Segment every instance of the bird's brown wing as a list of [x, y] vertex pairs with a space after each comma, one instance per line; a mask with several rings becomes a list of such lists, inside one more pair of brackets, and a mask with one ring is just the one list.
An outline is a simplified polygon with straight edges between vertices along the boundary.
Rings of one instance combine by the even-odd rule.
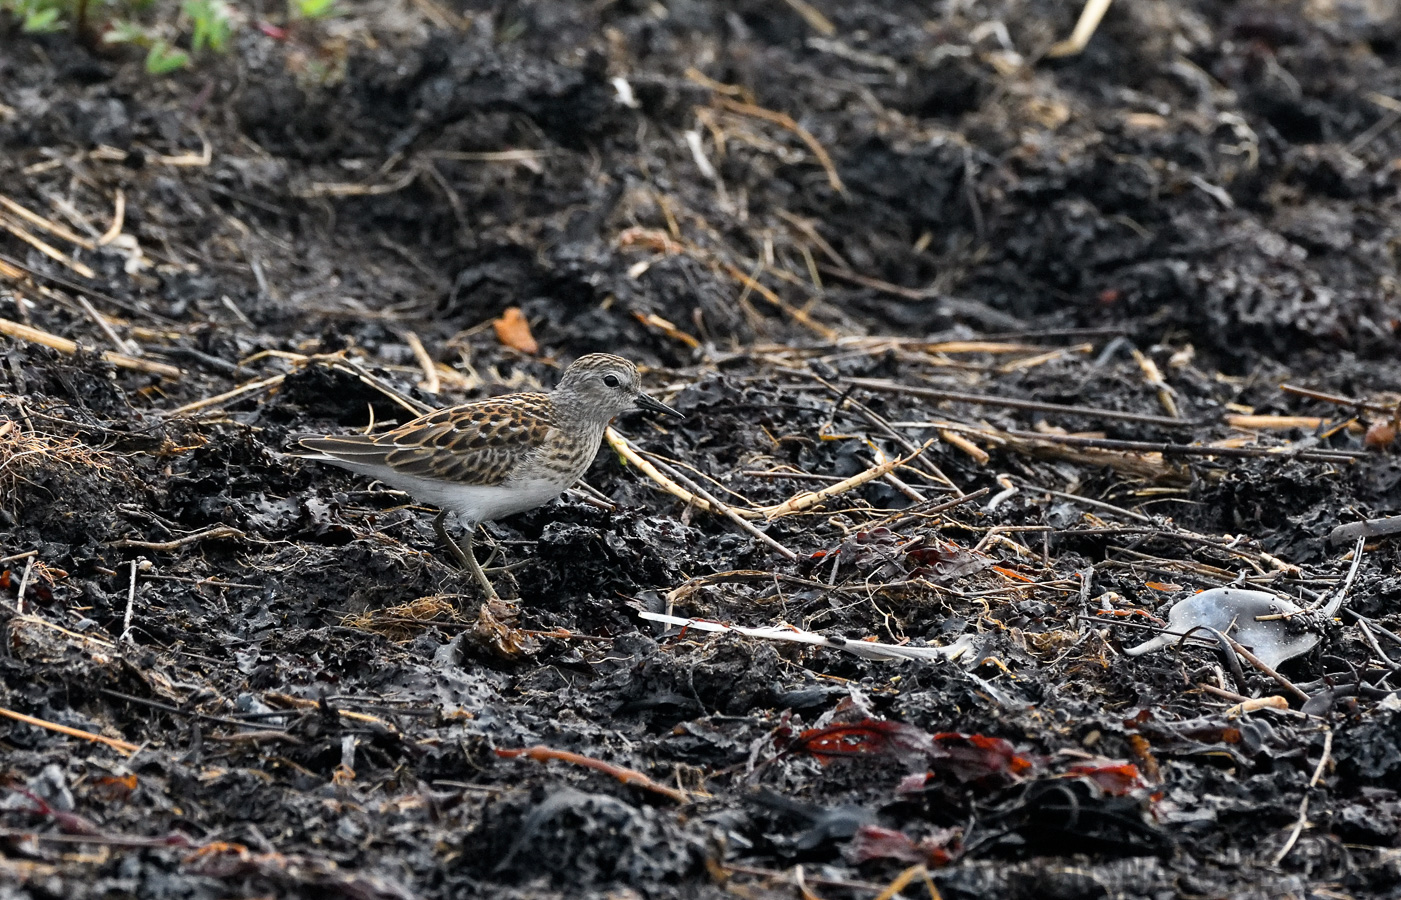
[[546, 394], [518, 394], [507, 397], [482, 400], [432, 412], [387, 432], [370, 435], [332, 435], [303, 438], [300, 445], [346, 463], [370, 468], [384, 467], [409, 475], [462, 484], [488, 486], [502, 483], [531, 452], [541, 446], [553, 424], [552, 408]]

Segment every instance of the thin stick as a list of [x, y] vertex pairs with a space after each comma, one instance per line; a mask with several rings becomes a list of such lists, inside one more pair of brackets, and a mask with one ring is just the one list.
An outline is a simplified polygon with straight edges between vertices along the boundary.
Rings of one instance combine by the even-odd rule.
[[1367, 411], [1388, 414], [1394, 411], [1394, 406], [1373, 403], [1335, 394], [1328, 393], [1286, 383], [1279, 386], [1282, 392], [1343, 406], [1347, 406]]
[[115, 647], [115, 643], [88, 635], [78, 633], [31, 614], [16, 618], [14, 621], [21, 624], [47, 628], [58, 632], [78, 642], [93, 644], [107, 651]]
[[163, 711], [175, 715], [244, 728], [256, 728], [255, 724], [248, 721], [187, 710], [162, 702], [99, 687], [98, 692], [109, 697]]
[[780, 504], [762, 509], [765, 518], [769, 520], [803, 511], [818, 505], [833, 497], [881, 477], [910, 462], [924, 452], [934, 442], [930, 440], [906, 456], [888, 460], [842, 481], [815, 492], [805, 492], [795, 496]]
[[[1293, 848], [1307, 822], [1307, 816], [1309, 805], [1309, 796], [1306, 792], [1300, 803], [1298, 817], [1289, 837], [1285, 844], [1272, 860], [1272, 865], [1278, 866]], [[1307, 786], [1307, 790], [1312, 790], [1321, 778], [1324, 770], [1331, 757], [1334, 733], [1331, 728], [1326, 734], [1323, 750], [1319, 761]]]
[[698, 484], [692, 481], [667, 464], [653, 458], [653, 465], [673, 480], [686, 488], [695, 495], [706, 501], [712, 509], [727, 517], [741, 528], [772, 548], [789, 561], [794, 561], [798, 558], [796, 553], [776, 541], [708, 492]]
[[932, 399], [1017, 409], [1079, 415], [1101, 419], [1110, 419], [1156, 425], [1169, 428], [1193, 427], [1203, 423], [1162, 416], [1075, 405], [1062, 404], [912, 386], [882, 379], [862, 378], [847, 378], [847, 383], [870, 390], [924, 397]]
[[416, 333], [408, 330], [404, 335], [405, 339], [424, 373], [424, 379], [419, 385], [424, 391], [433, 394], [438, 394], [441, 389], [441, 385], [436, 366]]
[[[916, 449], [915, 445], [892, 427], [891, 423], [868, 406], [850, 395], [850, 391], [839, 390], [836, 386], [814, 373], [809, 373], [809, 377], [816, 381], [838, 398], [838, 403], [832, 412], [834, 417], [842, 403], [847, 403], [881, 431], [885, 435], [898, 444], [908, 452], [913, 453]], [[920, 465], [915, 469], [926, 477], [941, 482], [959, 496], [964, 493], [939, 467], [926, 458], [920, 458]]]
[[688, 792], [662, 784], [641, 772], [569, 751], [555, 749], [541, 745], [526, 748], [495, 750], [496, 756], [504, 758], [524, 757], [541, 762], [555, 760], [575, 764], [609, 774], [623, 783], [633, 785], [659, 794], [679, 803], [689, 803], [692, 798]]
[[[627, 439], [610, 427], [605, 430], [605, 439], [613, 450], [664, 490], [686, 503], [711, 512], [719, 512], [704, 500], [670, 479], [649, 461], [643, 458]], [[758, 516], [747, 510], [737, 511], [739, 515]]]
[[34, 717], [5, 708], [0, 707], [0, 715], [26, 724], [105, 745], [122, 752], [133, 754], [139, 749], [138, 745], [121, 740], [85, 731]]
[[123, 630], [119, 638], [119, 642], [132, 643], [131, 632], [137, 583], [138, 560], [132, 559], [130, 563], [130, 575], [128, 596], [123, 621]]
[[1316, 430], [1330, 421], [1321, 417], [1270, 415], [1228, 415], [1224, 417], [1224, 423], [1233, 428], [1255, 431], [1289, 431], [1298, 429], [1307, 430]]
[[44, 218], [7, 197], [0, 195], [0, 205], [14, 215], [33, 225], [39, 227], [60, 238], [89, 251], [93, 250], [94, 246], [91, 242], [62, 225]]
[[772, 305], [782, 310], [798, 322], [828, 340], [835, 340], [841, 335], [838, 331], [812, 318], [804, 309], [791, 306], [775, 293], [751, 276], [732, 264], [722, 261], [717, 264], [747, 290], [758, 294]]
[[[1317, 461], [1343, 462], [1366, 458], [1369, 454], [1363, 452], [1302, 450], [1296, 452], [1290, 447], [1230, 447], [1094, 438], [1007, 429], [989, 433], [1034, 441], [1040, 441], [1078, 447], [1190, 456], [1215, 456], [1233, 458], [1257, 458], [1275, 456]], [[1173, 423], [1181, 420], [1165, 420]]]
[[[791, 878], [787, 872], [729, 863], [718, 863], [719, 868], [723, 872], [791, 882]], [[815, 876], [807, 876], [807, 880], [815, 886], [830, 887], [877, 892], [883, 890], [888, 885], [852, 880], [845, 880]]]
[[1372, 519], [1337, 526], [1329, 534], [1329, 543], [1335, 546], [1361, 538], [1379, 537], [1401, 533], [1401, 516], [1390, 516], [1382, 518]]
[[246, 383], [224, 393], [189, 403], [163, 414], [167, 418], [182, 416], [213, 406], [221, 404], [244, 395], [273, 387], [281, 383], [286, 378], [284, 373], [265, 379]]
[[110, 243], [120, 236], [124, 227], [125, 205], [125, 196], [121, 187], [117, 187], [114, 202], [114, 212], [112, 222], [108, 229], [97, 241], [97, 246], [104, 246]]
[[240, 539], [247, 537], [244, 532], [227, 525], [218, 525], [174, 540], [162, 542], [151, 542], [138, 540], [122, 539], [108, 543], [106, 546], [120, 548], [136, 548], [157, 551], [172, 551], [189, 544], [204, 540], [231, 538]]
[[1300, 689], [1284, 676], [1264, 662], [1247, 648], [1229, 635], [1225, 635], [1226, 640], [1237, 654], [1244, 658], [1260, 671], [1273, 679], [1287, 691], [1302, 702], [1306, 702], [1311, 699], [1308, 694]]
[[777, 124], [795, 134], [808, 146], [826, 173], [830, 186], [839, 193], [846, 194], [846, 190], [828, 153], [812, 134], [795, 121], [791, 116], [752, 104], [734, 100], [724, 96], [716, 96], [715, 101], [720, 108], [743, 115], [761, 119]]
[[76, 260], [39, 238], [31, 234], [12, 219], [0, 213], [0, 227], [31, 246], [44, 255], [63, 265], [82, 277], [95, 280], [97, 276], [96, 272], [84, 263]]
[[166, 325], [175, 325], [175, 321], [136, 304], [121, 300], [110, 295], [97, 291], [66, 278], [36, 269], [8, 255], [0, 254], [0, 263], [23, 272], [40, 284], [40, 291], [46, 290], [44, 284], [56, 285], [76, 292], [83, 292], [108, 304], [121, 309], [130, 314]]
[[16, 601], [16, 612], [20, 615], [24, 615], [24, 597], [30, 578], [33, 565], [36, 557], [31, 555], [27, 561], [18, 590]]
[[76, 294], [75, 299], [85, 312], [98, 326], [112, 343], [118, 351], [134, 357], [139, 356], [140, 350], [133, 344], [124, 340], [118, 335], [104, 316], [96, 310], [84, 295]]
[[1047, 50], [1046, 57], [1055, 58], [1077, 55], [1084, 50], [1111, 4], [1113, 0], [1087, 0], [1069, 38], [1055, 44]]
[[[75, 355], [79, 350], [78, 343], [23, 324], [6, 319], [0, 319], [0, 333], [13, 338], [43, 345], [67, 355]], [[101, 359], [118, 367], [141, 371], [173, 379], [179, 378], [185, 373], [177, 367], [137, 358], [111, 351], [102, 351]]]

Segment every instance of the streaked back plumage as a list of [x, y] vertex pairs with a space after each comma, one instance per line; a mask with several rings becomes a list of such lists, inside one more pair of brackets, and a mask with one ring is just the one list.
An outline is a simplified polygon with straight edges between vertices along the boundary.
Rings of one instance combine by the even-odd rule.
[[321, 455], [313, 458], [369, 476], [453, 512], [476, 523], [541, 505], [557, 496], [581, 476], [595, 458], [606, 426], [616, 414], [633, 407], [641, 391], [639, 372], [630, 361], [608, 354], [589, 354], [570, 364], [553, 393], [520, 393], [480, 400], [434, 411], [388, 431], [375, 434], [309, 436], [301, 439], [300, 445]]

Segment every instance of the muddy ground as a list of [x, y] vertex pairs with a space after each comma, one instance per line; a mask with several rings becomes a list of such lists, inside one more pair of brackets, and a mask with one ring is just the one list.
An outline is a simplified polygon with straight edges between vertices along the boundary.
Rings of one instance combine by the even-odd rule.
[[[944, 897], [1401, 896], [1400, 578], [1396, 537], [1369, 538], [1343, 610], [1270, 628], [1323, 638], [1270, 676], [1212, 639], [1129, 657], [1178, 599], [1231, 582], [1313, 604], [1342, 585], [1355, 549], [1334, 527], [1397, 512], [1401, 473], [1389, 424], [1401, 390], [1398, 185], [1401, 172], [1401, 20], [1388, 3], [1120, 0], [1081, 56], [1047, 57], [1079, 12], [1064, 2], [531, 2], [480, 4], [345, 3], [332, 21], [288, 24], [275, 3], [252, 13], [227, 54], [163, 79], [144, 74], [139, 57], [63, 34], [35, 37], [0, 24], [0, 474], [0, 708], [0, 764], [0, 898], [871, 897], [918, 864]], [[621, 417], [632, 462], [605, 446], [580, 492], [487, 529], [515, 569], [496, 578], [510, 604], [490, 611], [432, 534], [432, 511], [360, 478], [295, 458], [289, 434], [379, 427], [423, 408], [552, 383], [567, 360], [600, 349], [627, 355], [685, 422]], [[669, 609], [677, 616], [946, 652], [899, 660], [641, 620]], [[823, 502], [771, 520], [756, 510], [835, 485]], [[862, 485], [841, 482], [898, 457], [906, 463]], [[748, 529], [696, 497], [696, 487], [732, 508]], [[935, 891], [915, 872], [902, 896]]]

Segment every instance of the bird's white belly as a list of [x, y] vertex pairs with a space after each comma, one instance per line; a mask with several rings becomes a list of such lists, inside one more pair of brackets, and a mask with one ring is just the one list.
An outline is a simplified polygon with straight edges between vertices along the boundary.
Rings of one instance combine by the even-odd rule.
[[416, 498], [454, 512], [465, 522], [476, 523], [493, 520], [540, 506], [559, 496], [566, 487], [557, 481], [532, 480], [492, 486], [466, 485], [438, 482], [397, 473], [392, 477], [377, 472], [380, 479], [411, 494]]

